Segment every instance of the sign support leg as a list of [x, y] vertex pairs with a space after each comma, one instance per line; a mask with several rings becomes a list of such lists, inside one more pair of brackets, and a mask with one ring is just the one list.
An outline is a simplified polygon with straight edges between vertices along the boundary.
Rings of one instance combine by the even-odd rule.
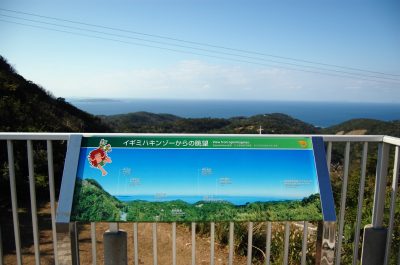
[[75, 222], [73, 223], [58, 223], [56, 227], [57, 241], [57, 257], [55, 257], [58, 261], [58, 265], [79, 265], [80, 261], [79, 256], [79, 251], [77, 226]]
[[364, 228], [364, 238], [362, 246], [362, 252], [361, 263], [367, 265], [374, 265], [383, 264], [385, 254], [385, 250], [387, 235], [387, 228], [375, 228], [371, 225], [366, 225]]
[[118, 223], [110, 223], [109, 228], [103, 235], [104, 249], [104, 265], [127, 265], [127, 233], [124, 231], [119, 229]]

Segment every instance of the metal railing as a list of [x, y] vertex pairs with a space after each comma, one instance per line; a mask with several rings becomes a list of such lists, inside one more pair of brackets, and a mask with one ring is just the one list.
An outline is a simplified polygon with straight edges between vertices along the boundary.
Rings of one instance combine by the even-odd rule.
[[[393, 235], [400, 235], [400, 227], [394, 227], [396, 210], [396, 196], [398, 192], [399, 180], [399, 154], [400, 138], [385, 136], [321, 135], [325, 141], [328, 169], [334, 171], [332, 167], [333, 153], [335, 146], [344, 144], [343, 163], [335, 166], [341, 168], [337, 172], [341, 173], [342, 183], [339, 206], [337, 210], [337, 234], [335, 264], [342, 264], [342, 253], [343, 235], [345, 227], [346, 200], [350, 169], [352, 160], [350, 155], [352, 145], [358, 145], [362, 147], [360, 158], [358, 204], [356, 212], [352, 258], [352, 265], [359, 264], [360, 233], [362, 222], [364, 194], [367, 172], [368, 151], [371, 145], [379, 145], [377, 153], [371, 156], [377, 156], [375, 180], [375, 190], [373, 196], [373, 208], [370, 222], [374, 228], [387, 227], [388, 235], [385, 248], [385, 265], [389, 264], [390, 255], [396, 255], [396, 263], [400, 265], [400, 248], [393, 253], [392, 243]], [[12, 221], [1, 219], [0, 228], [0, 265], [5, 264], [5, 256], [7, 256], [7, 264], [23, 264], [23, 258], [20, 229], [16, 171], [14, 152], [14, 142], [26, 141], [26, 147], [32, 226], [34, 261], [36, 265], [41, 264], [40, 236], [39, 230], [36, 192], [33, 142], [46, 142], [49, 200], [51, 211], [51, 225], [53, 249], [52, 251], [54, 264], [58, 265], [58, 260], [63, 253], [57, 253], [57, 241], [55, 221], [56, 203], [57, 203], [54, 171], [53, 142], [63, 142], [68, 141], [71, 134], [67, 133], [0, 133], [0, 148], [7, 147], [7, 159], [8, 175], [2, 178], [8, 179], [10, 187], [11, 207], [2, 211], [12, 211], [13, 230], [15, 246], [14, 251], [3, 251], [4, 240], [4, 224]], [[272, 237], [272, 222], [266, 222], [265, 227], [266, 234], [264, 264], [270, 264]], [[307, 240], [311, 224], [304, 222], [300, 226], [303, 231], [300, 264], [306, 264]], [[132, 227], [133, 239], [133, 261], [135, 265], [139, 264], [138, 244], [138, 224], [134, 223]], [[233, 264], [234, 246], [234, 230], [235, 224], [231, 221], [229, 228], [228, 264]], [[91, 223], [91, 243], [92, 263], [97, 264], [97, 255], [96, 223]], [[290, 223], [286, 221], [285, 225], [283, 255], [283, 264], [288, 264]], [[252, 264], [253, 236], [253, 223], [249, 222], [248, 229], [247, 264]], [[191, 223], [191, 264], [196, 264], [196, 223]], [[215, 223], [211, 222], [210, 227], [210, 265], [214, 264]], [[153, 264], [157, 265], [157, 223], [152, 224]], [[177, 264], [176, 233], [176, 223], [172, 223], [172, 265]], [[389, 196], [389, 209], [385, 209], [385, 199], [386, 205]], [[392, 171], [392, 178], [388, 174], [388, 170]], [[391, 178], [391, 186], [386, 185]], [[393, 162], [392, 168], [388, 165]], [[388, 218], [385, 222], [385, 213]], [[277, 138], [283, 135], [276, 135]]]

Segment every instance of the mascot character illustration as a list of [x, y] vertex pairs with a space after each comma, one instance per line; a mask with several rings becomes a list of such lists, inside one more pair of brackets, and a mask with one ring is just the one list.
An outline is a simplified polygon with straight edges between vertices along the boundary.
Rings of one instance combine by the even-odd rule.
[[110, 157], [109, 157], [107, 153], [112, 151], [111, 150], [111, 145], [107, 144], [107, 140], [102, 139], [100, 142], [99, 147], [89, 153], [88, 158], [89, 162], [91, 166], [100, 170], [102, 174], [102, 176], [106, 176], [108, 174], [106, 170], [104, 168], [105, 164], [110, 163], [112, 162]]

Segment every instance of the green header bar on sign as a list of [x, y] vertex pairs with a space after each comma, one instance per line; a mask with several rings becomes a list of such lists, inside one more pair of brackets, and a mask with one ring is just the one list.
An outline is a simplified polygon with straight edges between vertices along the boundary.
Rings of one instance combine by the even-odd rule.
[[104, 144], [108, 144], [112, 146], [112, 148], [152, 148], [163, 149], [178, 148], [183, 149], [187, 148], [206, 149], [261, 149], [313, 149], [311, 138], [307, 137], [284, 137], [280, 138], [274, 137], [261, 137], [225, 136], [166, 136], [155, 136], [139, 135], [124, 137], [109, 136], [95, 136], [83, 137], [81, 147], [98, 147], [101, 140], [103, 140]]

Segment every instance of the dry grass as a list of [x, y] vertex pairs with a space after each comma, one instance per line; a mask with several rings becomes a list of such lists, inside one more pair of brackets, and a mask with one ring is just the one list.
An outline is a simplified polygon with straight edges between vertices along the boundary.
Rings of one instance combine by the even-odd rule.
[[[42, 265], [47, 265], [54, 264], [52, 232], [51, 227], [50, 206], [47, 204], [39, 208], [38, 214], [40, 235], [40, 260]], [[23, 264], [35, 264], [33, 240], [31, 220], [31, 215], [29, 209], [20, 211], [19, 215], [21, 234]], [[12, 216], [9, 210], [2, 209], [2, 214], [0, 218], [2, 233], [4, 253], [4, 264], [16, 264], [15, 246], [12, 220]], [[161, 223], [157, 225], [157, 236], [158, 264], [163, 265], [172, 264], [172, 225]], [[139, 264], [153, 264], [152, 233], [152, 225], [147, 223], [142, 223], [138, 225], [138, 236]], [[177, 226], [176, 244], [177, 254], [177, 264], [191, 264], [191, 233], [190, 228], [182, 224]], [[90, 224], [78, 224], [79, 238], [80, 258], [81, 264], [92, 264], [92, 252]], [[210, 264], [210, 239], [207, 237], [196, 236], [196, 264], [203, 265]], [[103, 234], [108, 228], [108, 224], [99, 222], [96, 226], [96, 234], [97, 264], [104, 264], [103, 249]], [[133, 245], [133, 224], [127, 223], [120, 225], [120, 228], [128, 232], [128, 264], [133, 264], [134, 260]], [[215, 264], [220, 265], [228, 264], [228, 248], [215, 243]], [[234, 259], [234, 264], [246, 264], [246, 258], [235, 254]]]

